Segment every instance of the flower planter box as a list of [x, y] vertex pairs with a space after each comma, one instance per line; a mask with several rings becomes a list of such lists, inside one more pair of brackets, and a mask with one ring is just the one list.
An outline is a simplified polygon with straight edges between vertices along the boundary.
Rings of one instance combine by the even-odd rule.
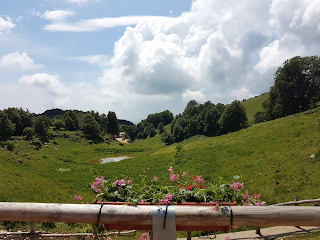
[[[207, 231], [219, 231], [226, 232], [230, 230], [230, 226], [177, 226], [176, 229], [178, 231], [196, 231], [200, 230]], [[104, 224], [105, 229], [108, 230], [132, 230], [134, 229], [139, 231], [146, 230], [152, 230], [152, 225], [137, 225], [133, 224], [128, 225], [112, 224]], [[182, 202], [184, 203], [179, 203], [176, 205], [187, 206], [200, 206], [213, 207], [217, 204], [213, 203], [203, 202], [202, 203], [194, 202]], [[131, 203], [127, 202], [110, 202], [98, 201], [97, 204], [112, 205], [131, 205]], [[222, 203], [223, 206], [235, 206], [238, 204], [235, 202], [230, 202], [226, 203]], [[140, 205], [150, 205], [150, 203], [146, 202], [144, 203], [137, 204]]]

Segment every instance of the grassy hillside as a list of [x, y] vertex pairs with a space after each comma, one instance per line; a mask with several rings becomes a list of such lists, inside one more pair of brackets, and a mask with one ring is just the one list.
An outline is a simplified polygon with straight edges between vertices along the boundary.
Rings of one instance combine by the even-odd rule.
[[[24, 140], [16, 141], [16, 149], [12, 152], [0, 150], [0, 201], [64, 202], [69, 203], [74, 203], [73, 194], [82, 195], [85, 201], [90, 201], [94, 196], [89, 184], [99, 175], [117, 179], [127, 176], [137, 180], [145, 169], [149, 168], [150, 181], [155, 175], [168, 184], [168, 167], [173, 166], [176, 171], [185, 171], [189, 174], [202, 175], [207, 182], [216, 181], [221, 177], [231, 181], [233, 175], [241, 175], [246, 187], [253, 191], [261, 192], [268, 204], [292, 200], [297, 196], [303, 199], [319, 197], [318, 187], [320, 183], [319, 171], [320, 167], [319, 127], [318, 120], [320, 113], [320, 108], [316, 108], [314, 113], [307, 115], [302, 113], [268, 122], [253, 125], [247, 129], [217, 137], [210, 137], [196, 136], [181, 143], [182, 150], [177, 154], [177, 144], [166, 146], [161, 143], [159, 134], [154, 138], [136, 141], [132, 144], [122, 146], [117, 142], [95, 144], [91, 145], [84, 139], [79, 142], [75, 142], [68, 138], [56, 138], [59, 145], [55, 151], [52, 143], [46, 148], [35, 150]], [[99, 164], [99, 160], [103, 157], [125, 155], [135, 157], [116, 163]], [[312, 154], [317, 155], [314, 160], [309, 159]]]
[[262, 103], [268, 98], [268, 93], [265, 93], [250, 99], [243, 102], [242, 103], [246, 110], [247, 116], [249, 123], [254, 123], [254, 116], [258, 111], [262, 111], [263, 109]]

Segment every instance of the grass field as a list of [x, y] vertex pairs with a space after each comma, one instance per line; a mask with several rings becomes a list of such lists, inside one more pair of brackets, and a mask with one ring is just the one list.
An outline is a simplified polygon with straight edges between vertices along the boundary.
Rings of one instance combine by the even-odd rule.
[[[68, 138], [56, 138], [59, 145], [55, 151], [52, 142], [47, 149], [42, 147], [39, 151], [35, 150], [24, 140], [16, 141], [13, 153], [5, 150], [0, 151], [0, 201], [51, 202], [72, 203], [74, 194], [80, 195], [89, 203], [94, 198], [94, 194], [90, 187], [91, 182], [99, 175], [114, 179], [118, 179], [127, 176], [137, 180], [145, 169], [149, 168], [150, 180], [155, 175], [161, 178], [162, 182], [169, 183], [168, 174], [168, 167], [173, 166], [175, 170], [203, 176], [207, 182], [216, 181], [221, 177], [231, 181], [233, 175], [241, 175], [246, 187], [253, 191], [261, 192], [268, 204], [292, 200], [296, 195], [302, 199], [320, 197], [317, 188], [320, 182], [318, 174], [320, 165], [319, 150], [319, 128], [318, 124], [319, 108], [313, 114], [309, 115], [302, 113], [268, 122], [253, 125], [247, 129], [217, 137], [211, 137], [195, 136], [181, 143], [182, 149], [177, 155], [177, 144], [166, 146], [161, 143], [159, 134], [153, 138], [136, 141], [132, 144], [121, 146], [118, 142], [104, 143], [90, 145], [88, 141], [82, 138], [80, 143], [72, 141]], [[117, 163], [99, 164], [99, 159], [109, 156], [117, 156], [124, 155], [135, 157]], [[312, 154], [317, 155], [314, 160], [309, 159]]]
[[[76, 138], [75, 132], [68, 132], [70, 138], [59, 137], [52, 141], [47, 148], [43, 147], [39, 150], [35, 150], [27, 140], [16, 140], [14, 151], [0, 150], [0, 201], [21, 202], [40, 202], [79, 203], [73, 199], [74, 194], [82, 196], [84, 202], [91, 202], [95, 195], [91, 188], [91, 183], [98, 176], [102, 175], [113, 180], [128, 177], [138, 180], [145, 170], [150, 167], [148, 178], [151, 180], [155, 174], [163, 184], [170, 184], [168, 168], [172, 166], [177, 173], [185, 171], [190, 175], [202, 175], [207, 182], [218, 182], [220, 177], [232, 182], [233, 175], [240, 175], [247, 189], [262, 193], [262, 199], [269, 204], [293, 200], [297, 196], [301, 199], [320, 198], [318, 188], [320, 181], [319, 173], [320, 167], [320, 144], [318, 119], [320, 114], [320, 106], [311, 114], [302, 113], [268, 122], [254, 124], [247, 128], [240, 131], [216, 137], [195, 136], [178, 144], [167, 146], [161, 143], [160, 136], [137, 141], [131, 144], [120, 144], [114, 140], [109, 143], [90, 144], [88, 140], [79, 137], [77, 141], [71, 140]], [[248, 100], [243, 103], [247, 110], [248, 116], [254, 116], [252, 108], [262, 110], [263, 96]], [[101, 158], [124, 155], [135, 157], [115, 163], [99, 164]], [[61, 225], [56, 225], [61, 229], [67, 229], [71, 226]], [[54, 147], [53, 141], [58, 142], [57, 151]], [[316, 156], [313, 160], [309, 158], [312, 154]], [[88, 227], [80, 228], [85, 231]]]
[[242, 103], [246, 110], [247, 116], [249, 123], [254, 123], [254, 116], [258, 111], [262, 111], [263, 110], [263, 106], [262, 104], [268, 97], [268, 93], [264, 93], [264, 94], [257, 96], [255, 98], [247, 100], [243, 102]]

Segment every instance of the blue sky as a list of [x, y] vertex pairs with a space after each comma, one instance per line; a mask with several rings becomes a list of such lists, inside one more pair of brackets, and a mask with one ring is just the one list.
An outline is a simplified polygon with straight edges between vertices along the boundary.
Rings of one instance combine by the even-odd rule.
[[235, 99], [246, 99], [268, 91], [273, 84], [273, 75], [278, 67], [287, 59], [295, 56], [320, 55], [320, 0], [266, 0], [262, 1], [212, 0], [139, 1], [125, 0], [112, 1], [107, 0], [12, 0], [0, 2], [0, 110], [9, 107], [19, 107], [28, 108], [31, 112], [40, 113], [51, 108], [92, 110], [104, 113], [114, 110], [119, 118], [126, 119], [137, 123], [151, 113], [169, 110], [176, 114], [182, 112], [188, 101], [194, 99], [201, 103], [208, 101], [215, 103], [229, 103]]

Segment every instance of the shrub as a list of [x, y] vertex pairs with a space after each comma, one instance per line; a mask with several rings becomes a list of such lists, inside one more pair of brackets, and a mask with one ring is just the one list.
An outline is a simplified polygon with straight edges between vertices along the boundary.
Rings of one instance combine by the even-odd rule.
[[7, 144], [7, 148], [9, 151], [13, 151], [15, 147], [14, 142], [10, 141], [7, 141], [6, 146]]
[[27, 140], [28, 139], [32, 138], [35, 134], [35, 132], [34, 128], [30, 127], [25, 127], [23, 131], [23, 135], [26, 136]]

